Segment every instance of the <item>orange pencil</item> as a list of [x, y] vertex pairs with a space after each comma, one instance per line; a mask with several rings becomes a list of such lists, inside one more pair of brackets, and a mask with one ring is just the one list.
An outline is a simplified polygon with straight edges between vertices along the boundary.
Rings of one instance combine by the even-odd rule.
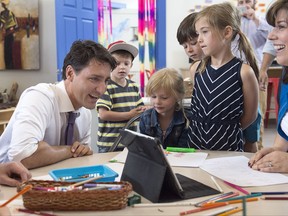
[[[243, 202], [242, 198], [241, 200], [237, 200], [223, 201], [221, 202], [221, 200], [217, 202], [218, 203], [226, 203], [227, 205], [230, 204], [241, 203]], [[247, 202], [257, 201], [260, 199], [257, 197], [251, 197], [253, 198], [248, 198], [244, 200]], [[204, 204], [201, 206], [205, 207], [215, 204], [217, 203], [207, 203], [208, 204]]]
[[[248, 198], [244, 200], [247, 202], [257, 201], [260, 199], [257, 197], [251, 197], [253, 198]], [[230, 204], [241, 203], [244, 201], [242, 200], [232, 200], [230, 201], [226, 201]]]
[[1, 203], [0, 207], [4, 207], [5, 206], [19, 196], [25, 193], [31, 189], [32, 187], [32, 185], [28, 185], [24, 187], [25, 188], [20, 191], [15, 195], [8, 200], [2, 204]]
[[219, 207], [228, 205], [229, 204], [223, 202], [221, 203], [212, 203], [208, 205], [210, 206], [206, 206], [200, 207], [196, 209], [189, 210], [181, 212], [180, 211], [180, 216], [186, 215], [202, 211], [208, 210], [210, 209]]

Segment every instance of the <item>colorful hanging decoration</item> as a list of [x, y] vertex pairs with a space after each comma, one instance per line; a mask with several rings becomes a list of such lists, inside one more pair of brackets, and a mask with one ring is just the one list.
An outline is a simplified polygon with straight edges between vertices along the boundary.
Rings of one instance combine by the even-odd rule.
[[145, 78], [144, 70], [145, 70], [144, 62], [145, 58], [145, 1], [147, 0], [138, 0], [138, 34], [139, 50], [139, 54], [140, 72], [140, 90], [141, 96], [144, 96]]
[[150, 75], [151, 76], [155, 71], [155, 28], [156, 30], [155, 25], [156, 21], [155, 20], [155, 1], [153, 0], [149, 0], [149, 8], [146, 10], [149, 11], [148, 21], [148, 38], [149, 56]]
[[98, 0], [98, 42], [104, 46], [107, 47], [112, 41], [112, 15], [111, 0]]
[[147, 28], [148, 33], [148, 37], [147, 35], [148, 41], [149, 57], [149, 61], [150, 77], [155, 71], [155, 40], [156, 22], [156, 18], [155, 10], [156, 6], [155, 1], [157, 0], [138, 0], [138, 33], [139, 51], [140, 73], [140, 92], [142, 96], [144, 96], [145, 78], [145, 65], [144, 67], [145, 59], [145, 42], [146, 35], [145, 33]]

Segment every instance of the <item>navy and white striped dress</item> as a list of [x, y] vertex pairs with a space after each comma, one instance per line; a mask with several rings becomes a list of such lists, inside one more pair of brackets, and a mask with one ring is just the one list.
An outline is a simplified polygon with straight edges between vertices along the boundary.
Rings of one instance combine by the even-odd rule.
[[240, 76], [240, 72], [242, 64], [241, 60], [235, 57], [230, 61], [216, 70], [211, 67], [210, 63], [207, 65], [204, 73], [195, 73], [195, 83], [191, 103], [191, 117], [188, 135], [190, 147], [193, 147], [199, 149], [216, 150], [237, 151], [243, 151], [243, 135], [240, 123], [240, 119], [243, 112], [243, 100], [242, 81]]

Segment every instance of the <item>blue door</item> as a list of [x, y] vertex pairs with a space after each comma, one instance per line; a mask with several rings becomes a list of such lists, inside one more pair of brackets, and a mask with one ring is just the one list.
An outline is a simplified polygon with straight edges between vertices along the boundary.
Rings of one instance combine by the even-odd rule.
[[[98, 42], [98, 9], [97, 0], [55, 0], [56, 19], [56, 23], [57, 57], [57, 68], [59, 72], [57, 75], [57, 79], [59, 82], [62, 78], [61, 72], [63, 64], [63, 61], [71, 46], [74, 41], [78, 39], [90, 39]], [[156, 2], [157, 6], [156, 21], [157, 28], [156, 35], [155, 59], [156, 63], [156, 70], [160, 69], [166, 66], [166, 0], [157, 0]], [[125, 5], [117, 3], [112, 3], [112, 9], [125, 7]]]
[[98, 18], [97, 7], [97, 1], [93, 0], [55, 0], [56, 20], [56, 28], [57, 50], [57, 69], [59, 73], [57, 75], [57, 80], [59, 81], [62, 79], [61, 74], [64, 59], [74, 41], [80, 39], [87, 39], [91, 40], [98, 41], [98, 33], [97, 22]]

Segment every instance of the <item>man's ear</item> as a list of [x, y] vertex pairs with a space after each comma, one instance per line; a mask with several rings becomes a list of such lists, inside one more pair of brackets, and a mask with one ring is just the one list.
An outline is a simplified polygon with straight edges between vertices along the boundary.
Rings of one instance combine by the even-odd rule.
[[72, 66], [70, 65], [69, 64], [66, 68], [66, 78], [71, 80], [72, 79], [73, 81], [74, 75], [74, 70]]

